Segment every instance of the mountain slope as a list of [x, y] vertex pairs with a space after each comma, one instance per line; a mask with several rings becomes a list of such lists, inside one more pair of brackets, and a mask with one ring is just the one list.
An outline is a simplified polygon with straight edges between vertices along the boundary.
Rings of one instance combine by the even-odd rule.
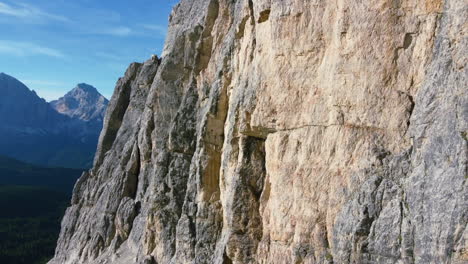
[[[34, 91], [30, 91], [26, 86], [16, 79], [1, 72], [0, 77], [0, 120], [0, 154], [31, 163], [46, 166], [52, 166], [76, 168], [87, 168], [91, 166], [99, 135], [102, 128], [102, 120], [108, 101], [92, 87], [85, 85], [79, 85], [64, 97], [52, 104], [57, 107], [61, 106], [63, 110], [68, 107], [63, 114], [58, 112], [48, 103], [43, 99], [38, 97]], [[66, 104], [70, 101], [75, 104]]]
[[9, 128], [15, 130], [19, 133], [41, 134], [47, 131], [59, 131], [64, 123], [69, 122], [69, 118], [54, 111], [44, 99], [38, 97], [34, 91], [30, 91], [27, 87], [16, 79], [4, 73], [0, 73], [0, 94], [2, 95], [0, 98], [0, 129], [4, 129]]
[[468, 85], [466, 22], [468, 10], [464, 1], [353, 1], [259, 0], [251, 1], [181, 0], [172, 13], [163, 58], [130, 65], [124, 77], [119, 80], [108, 109], [93, 168], [82, 176], [75, 187], [71, 206], [65, 215], [55, 257], [49, 263], [85, 264], [252, 263], [376, 263], [383, 264], [406, 263], [468, 263], [468, 183], [467, 179]]

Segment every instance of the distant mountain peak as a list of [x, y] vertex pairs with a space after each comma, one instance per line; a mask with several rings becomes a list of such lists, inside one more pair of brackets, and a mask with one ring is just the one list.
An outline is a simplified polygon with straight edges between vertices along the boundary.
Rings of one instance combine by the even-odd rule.
[[3, 72], [0, 72], [0, 77], [3, 81], [7, 80], [11, 82], [20, 83], [22, 84], [20, 85], [25, 85], [23, 84], [17, 79], [12, 76], [7, 74]]
[[3, 72], [0, 72], [0, 76], [6, 77], [14, 79], [17, 79], [12, 76]]
[[96, 90], [96, 88], [91, 85], [90, 85], [86, 83], [79, 83], [78, 82], [77, 87], [87, 88], [85, 87]]
[[[0, 76], [0, 92], [2, 96], [0, 98], [0, 122], [4, 124], [17, 124], [30, 125], [34, 124], [36, 125], [40, 124], [47, 126], [47, 120], [51, 120], [51, 116], [58, 115], [56, 112], [51, 110], [48, 104], [33, 91], [31, 90], [19, 80], [1, 71]], [[42, 115], [42, 119], [37, 116], [38, 115]]]
[[79, 83], [79, 85], [78, 83], [74, 89], [80, 89], [86, 92], [91, 93], [97, 93], [99, 94], [98, 90], [93, 86], [85, 83]]
[[2, 96], [4, 96], [7, 100], [12, 101], [12, 97], [20, 97], [18, 98], [25, 97], [29, 97], [33, 96], [35, 98], [40, 98], [34, 90], [30, 90], [27, 86], [20, 81], [14, 77], [3, 72], [0, 72], [0, 91], [2, 91]]
[[32, 163], [50, 166], [81, 167], [88, 167], [92, 162], [108, 101], [93, 86], [86, 84], [79, 84], [63, 97], [56, 101], [48, 103], [16, 78], [2, 72], [0, 78], [0, 155], [4, 155]]
[[108, 100], [104, 96], [100, 94], [96, 88], [91, 85], [84, 83], [79, 83], [76, 87], [62, 97], [57, 100], [50, 102], [51, 106], [58, 112], [74, 118], [78, 118], [85, 121], [93, 121], [102, 122], [108, 103]]

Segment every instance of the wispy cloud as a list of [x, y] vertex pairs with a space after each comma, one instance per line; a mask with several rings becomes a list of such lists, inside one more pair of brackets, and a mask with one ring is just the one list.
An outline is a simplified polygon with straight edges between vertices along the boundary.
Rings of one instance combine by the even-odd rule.
[[167, 31], [166, 27], [160, 25], [154, 24], [142, 24], [141, 26], [145, 29], [156, 32], [157, 33], [162, 36], [164, 36], [166, 35]]
[[24, 22], [43, 22], [49, 20], [67, 22], [70, 20], [63, 16], [58, 15], [46, 12], [34, 6], [27, 4], [23, 3], [19, 3], [14, 5], [10, 5], [4, 2], [0, 2], [0, 15], [12, 16], [20, 19]]
[[8, 41], [0, 40], [0, 53], [5, 54], [19, 56], [23, 57], [27, 56], [38, 55], [53, 57], [60, 58], [64, 58], [65, 56], [61, 51], [51, 48], [45, 47], [32, 43], [26, 42]]
[[64, 88], [68, 85], [62, 82], [44, 80], [26, 79], [21, 79], [21, 83], [22, 82], [28, 87], [33, 90], [41, 97], [47, 100], [48, 101], [55, 100], [61, 97], [65, 94], [65, 90]]
[[116, 27], [110, 28], [101, 32], [103, 34], [115, 36], [123, 37], [131, 35], [133, 32], [131, 28], [123, 26], [120, 26]]
[[140, 25], [126, 26], [120, 26], [110, 27], [104, 30], [96, 31], [97, 34], [109, 35], [118, 37], [137, 36], [143, 37], [154, 36], [160, 38], [165, 36], [167, 32], [166, 28], [162, 26], [154, 24], [138, 24]]
[[38, 95], [38, 96], [43, 98], [47, 101], [49, 102], [53, 100], [56, 100], [61, 97], [67, 92], [63, 90], [51, 90], [50, 87], [43, 88], [41, 87], [36, 87], [33, 89]]
[[30, 86], [37, 86], [56, 87], [64, 87], [66, 83], [53, 81], [43, 80], [36, 80], [24, 79], [26, 80], [22, 80], [22, 82]]

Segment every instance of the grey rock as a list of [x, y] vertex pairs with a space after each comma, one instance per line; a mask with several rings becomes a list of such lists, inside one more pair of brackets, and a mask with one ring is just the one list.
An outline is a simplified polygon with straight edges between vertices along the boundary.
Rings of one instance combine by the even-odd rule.
[[246, 1], [182, 0], [173, 10], [162, 59], [154, 57], [143, 64], [133, 63], [118, 83], [108, 109], [93, 168], [80, 179], [75, 187], [72, 203], [64, 218], [55, 256], [49, 263], [427, 263], [467, 263], [467, 142], [468, 110], [465, 26], [467, 7], [458, 1], [427, 1], [424, 6], [413, 0], [395, 3], [374, 3], [303, 1]]

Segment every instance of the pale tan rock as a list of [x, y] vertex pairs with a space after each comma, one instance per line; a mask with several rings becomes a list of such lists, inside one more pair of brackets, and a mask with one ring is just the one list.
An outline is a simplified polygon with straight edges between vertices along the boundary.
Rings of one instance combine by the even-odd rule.
[[[467, 260], [467, 123], [466, 17], [468, 5], [462, 1], [304, 1], [300, 0], [252, 1], [183, 0], [174, 9], [162, 60], [149, 61], [142, 66], [133, 65], [119, 84], [109, 111], [94, 169], [77, 184], [72, 206], [67, 212], [55, 258], [50, 263], [463, 263]], [[122, 98], [124, 87], [131, 87], [128, 106], [122, 116], [116, 102]], [[127, 228], [132, 210], [136, 212], [131, 229]], [[121, 116], [112, 122], [112, 115]]]

